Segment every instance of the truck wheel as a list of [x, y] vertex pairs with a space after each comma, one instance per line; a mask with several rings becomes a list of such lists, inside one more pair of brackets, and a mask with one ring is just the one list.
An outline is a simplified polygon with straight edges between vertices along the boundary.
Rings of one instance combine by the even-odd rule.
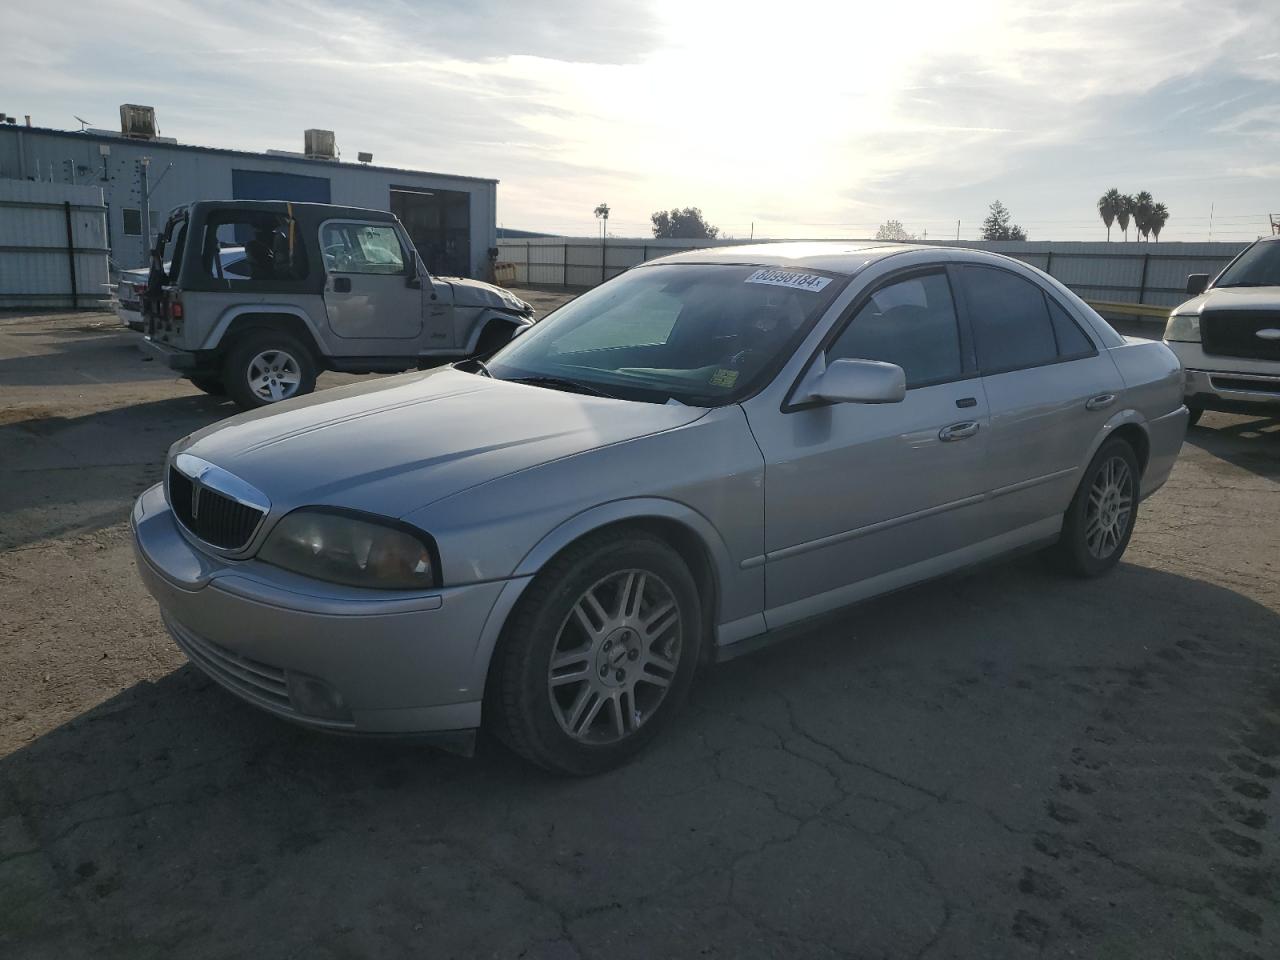
[[232, 400], [243, 409], [253, 409], [312, 392], [315, 386], [317, 372], [315, 362], [306, 346], [287, 333], [260, 329], [236, 341], [225, 357], [222, 379]]
[[214, 396], [224, 396], [227, 392], [226, 386], [220, 378], [216, 377], [191, 377], [188, 381], [199, 390], [207, 394]]

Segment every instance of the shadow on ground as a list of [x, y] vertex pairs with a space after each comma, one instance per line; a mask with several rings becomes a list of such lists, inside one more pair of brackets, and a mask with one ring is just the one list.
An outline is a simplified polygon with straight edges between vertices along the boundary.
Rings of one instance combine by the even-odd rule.
[[1104, 581], [1065, 581], [1024, 562], [934, 584], [872, 603], [803, 637], [712, 671], [672, 730], [633, 765], [589, 781], [556, 780], [487, 742], [470, 762], [402, 742], [335, 738], [296, 729], [239, 703], [190, 667], [130, 689], [0, 761], [0, 954], [28, 957], [422, 956], [629, 957], [1031, 956], [1276, 957], [1277, 844], [1269, 820], [1280, 740], [1275, 644], [1280, 618], [1266, 607], [1219, 587], [1126, 563]]
[[1269, 479], [1280, 479], [1280, 417], [1254, 417], [1228, 416], [1206, 413], [1200, 425], [1190, 428], [1185, 441], [1228, 463]]

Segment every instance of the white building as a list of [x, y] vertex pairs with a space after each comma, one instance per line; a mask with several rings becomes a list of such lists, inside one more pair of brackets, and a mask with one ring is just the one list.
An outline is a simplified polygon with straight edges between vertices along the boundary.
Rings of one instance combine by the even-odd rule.
[[485, 277], [489, 269], [489, 249], [496, 247], [496, 180], [395, 168], [338, 160], [331, 132], [307, 131], [305, 152], [274, 151], [259, 153], [183, 144], [155, 136], [155, 114], [147, 108], [121, 107], [122, 132], [94, 129], [72, 132], [0, 122], [0, 178], [101, 186], [107, 208], [108, 245], [116, 268], [133, 268], [146, 263], [146, 233], [158, 231], [170, 209], [200, 199], [274, 199], [333, 203], [392, 211], [405, 224], [429, 270], [434, 274]]

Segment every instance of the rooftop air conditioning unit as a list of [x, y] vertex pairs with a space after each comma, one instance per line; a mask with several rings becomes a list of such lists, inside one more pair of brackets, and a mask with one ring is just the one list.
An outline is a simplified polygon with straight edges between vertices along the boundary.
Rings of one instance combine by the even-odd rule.
[[335, 133], [331, 131], [318, 129], [309, 129], [304, 132], [304, 152], [308, 158], [317, 159], [337, 159], [337, 153]]
[[120, 107], [121, 132], [124, 137], [137, 139], [154, 140], [157, 135], [155, 111], [153, 107], [123, 103]]

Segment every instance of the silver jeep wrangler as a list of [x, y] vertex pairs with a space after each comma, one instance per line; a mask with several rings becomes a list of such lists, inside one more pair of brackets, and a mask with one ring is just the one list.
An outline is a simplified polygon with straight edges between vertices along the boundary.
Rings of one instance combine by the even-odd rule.
[[[499, 287], [468, 279], [431, 277], [399, 220], [389, 212], [321, 204], [274, 201], [201, 201], [173, 212], [155, 246], [142, 307], [146, 349], [207, 393], [228, 394], [242, 409], [257, 407], [313, 391], [319, 371], [398, 372], [491, 353], [534, 322], [532, 306]], [[221, 250], [243, 246], [245, 257], [237, 270], [227, 269]]]

